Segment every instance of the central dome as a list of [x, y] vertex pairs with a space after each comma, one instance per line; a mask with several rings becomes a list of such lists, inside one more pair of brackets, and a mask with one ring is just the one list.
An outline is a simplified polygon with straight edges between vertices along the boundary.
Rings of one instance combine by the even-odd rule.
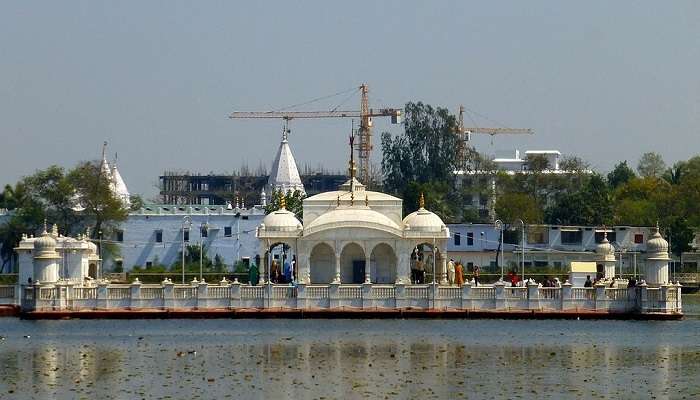
[[329, 229], [347, 227], [362, 227], [381, 230], [401, 236], [401, 228], [388, 217], [367, 207], [354, 207], [339, 207], [316, 218], [304, 229], [306, 234], [310, 234]]

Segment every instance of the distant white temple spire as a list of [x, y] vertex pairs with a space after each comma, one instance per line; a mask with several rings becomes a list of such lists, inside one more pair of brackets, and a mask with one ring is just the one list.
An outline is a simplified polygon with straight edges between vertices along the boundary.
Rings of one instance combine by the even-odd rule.
[[122, 200], [126, 207], [130, 207], [130, 194], [126, 185], [121, 175], [118, 170], [117, 165], [117, 155], [115, 152], [115, 158], [111, 169], [112, 189], [116, 196]]
[[299, 174], [297, 166], [288, 142], [288, 131], [285, 126], [282, 135], [282, 139], [277, 154], [273, 163], [267, 186], [270, 193], [274, 191], [280, 191], [285, 192], [298, 190], [305, 195], [305, 190]]

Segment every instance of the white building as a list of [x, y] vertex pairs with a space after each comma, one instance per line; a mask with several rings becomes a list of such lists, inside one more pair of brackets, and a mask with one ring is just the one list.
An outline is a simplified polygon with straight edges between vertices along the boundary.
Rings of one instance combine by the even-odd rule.
[[283, 204], [281, 209], [267, 215], [259, 226], [256, 235], [260, 241], [260, 258], [266, 260], [262, 278], [268, 278], [271, 261], [267, 255], [281, 243], [290, 249], [289, 257], [298, 261], [298, 279], [303, 284], [354, 283], [409, 283], [412, 258], [421, 257], [420, 250], [427, 248], [433, 249], [437, 263], [436, 279], [440, 282], [446, 282], [446, 264], [447, 242], [450, 236], [449, 230], [439, 217], [425, 208], [422, 199], [419, 210], [402, 219], [402, 200], [380, 192], [368, 191], [355, 177], [354, 162], [351, 155], [350, 168], [350, 179], [337, 190], [312, 196], [303, 201], [304, 225]]

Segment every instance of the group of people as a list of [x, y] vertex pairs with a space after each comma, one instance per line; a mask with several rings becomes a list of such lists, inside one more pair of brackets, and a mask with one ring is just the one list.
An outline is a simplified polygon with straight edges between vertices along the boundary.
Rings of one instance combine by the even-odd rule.
[[270, 269], [270, 282], [277, 284], [286, 284], [291, 283], [296, 281], [297, 279], [296, 256], [293, 256], [291, 260], [289, 259], [285, 259], [281, 266], [277, 260], [273, 260]]

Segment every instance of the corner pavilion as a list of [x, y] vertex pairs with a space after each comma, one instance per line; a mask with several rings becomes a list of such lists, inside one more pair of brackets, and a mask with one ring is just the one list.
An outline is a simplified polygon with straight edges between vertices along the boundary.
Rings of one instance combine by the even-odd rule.
[[422, 195], [419, 209], [402, 219], [402, 200], [384, 193], [367, 190], [354, 176], [354, 164], [351, 160], [351, 178], [336, 191], [320, 193], [303, 200], [304, 225], [282, 204], [281, 208], [267, 215], [257, 229], [256, 235], [260, 242], [260, 259], [266, 263], [261, 270], [264, 280], [269, 280], [270, 253], [272, 249], [282, 244], [292, 252], [287, 257], [297, 256], [297, 276], [300, 283], [309, 284], [348, 283], [410, 283], [410, 264], [416, 249], [423, 251], [426, 264], [436, 266], [436, 282], [446, 284], [446, 248], [450, 233], [443, 221], [435, 214], [425, 209]]

